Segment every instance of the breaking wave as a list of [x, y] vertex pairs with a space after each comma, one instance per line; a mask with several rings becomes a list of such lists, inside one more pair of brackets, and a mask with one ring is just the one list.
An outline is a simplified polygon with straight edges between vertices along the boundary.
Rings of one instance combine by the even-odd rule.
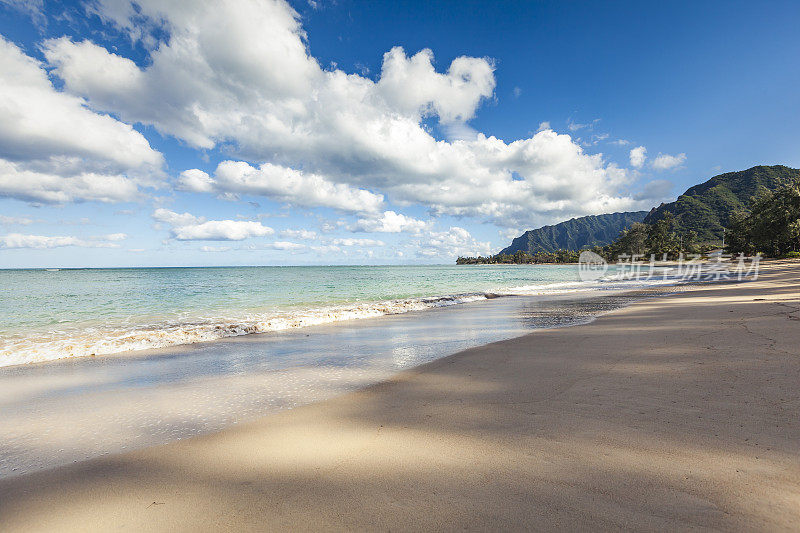
[[250, 313], [237, 316], [175, 321], [105, 328], [93, 327], [70, 331], [64, 330], [25, 336], [20, 335], [0, 336], [0, 367], [48, 361], [67, 358], [103, 355], [191, 344], [250, 334], [280, 331], [348, 320], [363, 319], [435, 308], [488, 299], [495, 295], [487, 293], [475, 293], [432, 297], [413, 298], [333, 306], [307, 310], [264, 313]]

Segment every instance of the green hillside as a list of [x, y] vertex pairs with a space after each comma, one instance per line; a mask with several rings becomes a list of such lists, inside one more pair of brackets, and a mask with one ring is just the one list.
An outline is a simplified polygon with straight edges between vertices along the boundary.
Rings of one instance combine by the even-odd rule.
[[723, 229], [729, 225], [731, 215], [737, 211], [748, 212], [753, 198], [766, 191], [775, 189], [787, 185], [800, 178], [800, 170], [780, 165], [774, 166], [757, 166], [746, 170], [718, 175], [701, 184], [691, 187], [674, 202], [663, 204], [653, 210], [645, 217], [644, 222], [651, 224], [661, 219], [667, 212], [672, 213], [675, 218], [677, 232], [696, 231], [699, 241], [718, 241], [722, 239]]
[[527, 231], [519, 237], [514, 239], [509, 247], [502, 250], [499, 254], [511, 254], [520, 251], [533, 254], [539, 252], [553, 252], [557, 250], [576, 250], [609, 244], [616, 239], [621, 231], [629, 227], [636, 222], [641, 222], [649, 212], [639, 211], [586, 216], [569, 220], [561, 223]]

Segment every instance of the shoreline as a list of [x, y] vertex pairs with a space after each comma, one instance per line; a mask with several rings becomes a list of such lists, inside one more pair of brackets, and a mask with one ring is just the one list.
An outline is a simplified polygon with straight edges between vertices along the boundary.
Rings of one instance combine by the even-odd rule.
[[0, 426], [0, 478], [23, 475], [101, 456], [165, 444], [198, 435], [213, 433], [278, 411], [323, 400], [383, 381], [402, 371], [472, 347], [521, 336], [531, 331], [589, 323], [596, 317], [639, 300], [682, 288], [670, 287], [622, 292], [551, 295], [545, 298], [520, 296], [374, 318], [314, 326], [305, 331], [275, 332], [96, 358], [76, 358], [0, 369], [0, 411], [4, 411], [4, 425]]
[[648, 530], [661, 528], [790, 529], [800, 523], [800, 425], [793, 407], [800, 405], [797, 389], [800, 300], [797, 284], [800, 263], [766, 263], [757, 282], [700, 285], [667, 297], [645, 299], [579, 326], [539, 330], [524, 336], [472, 348], [405, 371], [384, 382], [322, 402], [302, 406], [212, 434], [0, 481], [0, 525], [5, 531], [28, 528], [68, 529], [129, 527], [190, 529], [271, 527], [382, 528], [628, 528]]
[[[131, 309], [131, 317], [109, 319], [88, 317], [56, 327], [51, 324], [44, 328], [39, 325], [10, 330], [0, 341], [0, 368], [88, 357], [104, 357], [184, 346], [255, 334], [299, 330], [312, 326], [389, 316], [508, 296], [525, 296], [558, 297], [563, 294], [635, 290], [640, 287], [623, 287], [634, 282], [627, 280], [613, 280], [585, 283], [577, 279], [549, 279], [534, 272], [532, 280], [517, 280], [500, 285], [482, 280], [483, 287], [447, 292], [444, 287], [411, 295], [347, 299], [335, 298], [328, 302], [308, 302], [296, 305], [277, 304], [272, 307], [249, 308], [245, 307], [215, 308], [200, 312], [175, 309], [164, 316], [146, 313], [136, 317], [137, 310]], [[660, 285], [659, 281], [650, 281], [645, 285]], [[135, 272], [150, 269], [126, 269]]]
[[[277, 310], [266, 312], [240, 312], [240, 316], [214, 319], [135, 324], [125, 329], [96, 325], [86, 326], [72, 331], [71, 336], [30, 346], [0, 346], [0, 369], [98, 357], [119, 357], [182, 348], [204, 343], [229, 340], [237, 337], [302, 330], [311, 327], [420, 312], [498, 298], [517, 297], [537, 297], [547, 301], [584, 295], [588, 298], [664, 289], [681, 285], [681, 280], [665, 279], [662, 284], [651, 280], [637, 287], [637, 281], [609, 279], [592, 284], [576, 281], [539, 284], [482, 291], [409, 297], [384, 300], [369, 300], [323, 305], [319, 307]], [[55, 350], [59, 355], [29, 354], [21, 357], [21, 361], [11, 363], [1, 359], [10, 353], [27, 352], [35, 347]], [[73, 350], [82, 352], [62, 355], [63, 350]], [[85, 339], [81, 337], [100, 333], [100, 337]], [[38, 336], [49, 336], [51, 332], [38, 332]], [[111, 339], [117, 344], [109, 347], [105, 344]], [[20, 341], [29, 344], [29, 338]]]

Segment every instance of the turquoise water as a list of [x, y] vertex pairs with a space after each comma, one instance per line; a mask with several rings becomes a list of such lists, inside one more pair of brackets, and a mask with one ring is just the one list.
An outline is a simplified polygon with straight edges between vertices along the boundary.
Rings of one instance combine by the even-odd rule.
[[494, 265], [488, 266], [376, 266], [74, 269], [56, 270], [0, 270], [0, 325], [0, 366], [179, 345], [251, 333], [276, 331], [316, 324], [415, 311], [485, 299], [495, 294], [535, 294], [556, 291], [594, 290], [601, 286], [578, 282], [577, 267], [570, 265]]

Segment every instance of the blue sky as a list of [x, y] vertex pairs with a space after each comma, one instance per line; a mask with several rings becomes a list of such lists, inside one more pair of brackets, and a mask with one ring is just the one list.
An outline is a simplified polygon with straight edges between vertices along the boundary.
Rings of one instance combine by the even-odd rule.
[[494, 253], [523, 230], [585, 214], [649, 208], [718, 173], [763, 164], [800, 165], [796, 119], [800, 113], [800, 41], [795, 28], [800, 12], [797, 2], [507, 2], [299, 2], [249, 1], [201, 4], [107, 0], [58, 4], [0, 0], [0, 193], [0, 267], [294, 264], [450, 263], [459, 254]]

